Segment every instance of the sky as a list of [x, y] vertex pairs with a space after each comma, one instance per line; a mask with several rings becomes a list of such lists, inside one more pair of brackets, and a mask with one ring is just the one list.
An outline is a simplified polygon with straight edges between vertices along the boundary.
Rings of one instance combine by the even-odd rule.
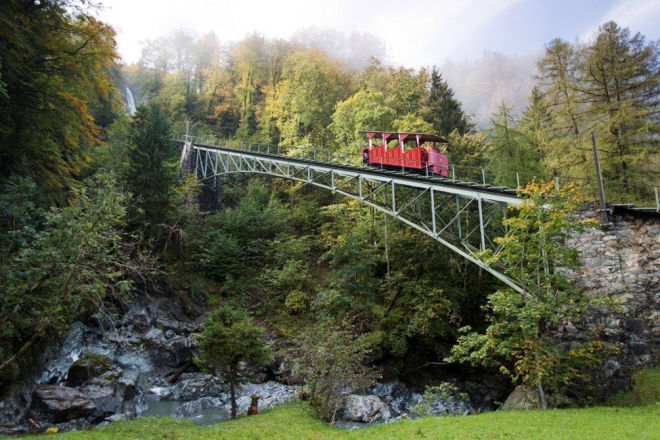
[[358, 0], [101, 0], [104, 8], [98, 12], [99, 17], [116, 28], [119, 53], [127, 64], [138, 61], [141, 53], [141, 43], [148, 39], [154, 39], [177, 30], [184, 30], [200, 35], [213, 31], [223, 42], [236, 41], [256, 31], [266, 37], [287, 38], [304, 27], [334, 28], [347, 34], [369, 32], [385, 42], [388, 56], [387, 62], [410, 67], [441, 65], [447, 60], [462, 61], [477, 58], [487, 50], [515, 56], [539, 51], [555, 36], [571, 41], [589, 39], [603, 22], [613, 20], [653, 40], [660, 40], [660, 0]]

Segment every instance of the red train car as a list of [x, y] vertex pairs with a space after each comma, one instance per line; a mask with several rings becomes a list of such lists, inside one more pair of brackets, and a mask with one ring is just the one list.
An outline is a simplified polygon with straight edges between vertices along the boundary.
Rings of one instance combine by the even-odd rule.
[[[370, 131], [366, 131], [368, 142], [368, 148], [362, 149], [362, 158], [364, 163], [373, 166], [389, 169], [399, 169], [426, 174], [433, 174], [448, 177], [448, 157], [438, 149], [437, 143], [449, 143], [446, 139], [436, 135], [421, 133]], [[399, 141], [394, 148], [388, 149], [388, 144], [392, 141]], [[380, 138], [382, 145], [376, 145], [373, 141]], [[412, 146], [406, 150], [406, 145]]]

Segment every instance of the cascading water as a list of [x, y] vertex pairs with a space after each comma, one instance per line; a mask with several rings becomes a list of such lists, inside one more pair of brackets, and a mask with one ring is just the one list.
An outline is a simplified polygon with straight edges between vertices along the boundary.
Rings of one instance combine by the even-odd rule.
[[131, 91], [127, 86], [126, 89], [126, 95], [127, 103], [129, 110], [129, 114], [132, 115], [136, 112], [136, 108], [133, 96]]

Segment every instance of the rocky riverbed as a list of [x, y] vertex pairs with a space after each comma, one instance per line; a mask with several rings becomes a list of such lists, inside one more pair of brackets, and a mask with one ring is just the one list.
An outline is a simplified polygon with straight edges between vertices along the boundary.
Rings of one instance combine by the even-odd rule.
[[[229, 418], [229, 386], [218, 377], [198, 371], [191, 360], [197, 354], [198, 344], [194, 334], [200, 331], [202, 318], [190, 319], [154, 301], [137, 300], [115, 316], [99, 316], [94, 324], [74, 323], [59, 344], [46, 350], [39, 371], [21, 384], [14, 385], [0, 400], [0, 433], [19, 433], [56, 427], [61, 431], [98, 426], [122, 419], [156, 415], [170, 415], [175, 418], [188, 418], [198, 423], [215, 423]], [[412, 407], [422, 399], [422, 394], [396, 380], [375, 385], [368, 394], [353, 394], [348, 396], [344, 410], [339, 415], [342, 426], [351, 427], [390, 421], [411, 413]], [[237, 403], [239, 413], [244, 413], [250, 405], [250, 395], [258, 394], [260, 410], [297, 399], [300, 393], [300, 385], [291, 374], [291, 361], [276, 355], [277, 361], [266, 368], [253, 372], [253, 382], [242, 385], [238, 390]], [[495, 399], [501, 398], [501, 392], [484, 393], [478, 386], [472, 399], [451, 398], [436, 402], [430, 409], [432, 414], [466, 415], [488, 408]]]

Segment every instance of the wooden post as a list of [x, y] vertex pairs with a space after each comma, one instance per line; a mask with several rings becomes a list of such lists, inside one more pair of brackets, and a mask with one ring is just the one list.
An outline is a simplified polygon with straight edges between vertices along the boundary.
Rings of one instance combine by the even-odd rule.
[[591, 137], [595, 163], [597, 183], [598, 183], [599, 194], [600, 204], [600, 216], [602, 224], [606, 224], [609, 222], [607, 210], [604, 190], [601, 171], [598, 151], [595, 134], [592, 130]]

